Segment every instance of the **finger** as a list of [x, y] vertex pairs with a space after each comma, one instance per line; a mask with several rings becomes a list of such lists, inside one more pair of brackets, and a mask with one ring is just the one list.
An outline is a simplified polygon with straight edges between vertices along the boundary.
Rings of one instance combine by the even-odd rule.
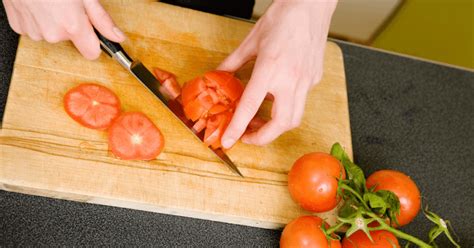
[[259, 146], [265, 145], [271, 142], [277, 138], [283, 133], [289, 130], [293, 127], [291, 123], [293, 113], [294, 106], [287, 103], [292, 102], [292, 96], [289, 94], [279, 94], [275, 99], [273, 104], [272, 111], [274, 114], [269, 122], [268, 122], [257, 131], [243, 136], [242, 139], [243, 142], [248, 144], [261, 145]]
[[253, 30], [245, 39], [236, 50], [229, 55], [217, 68], [217, 70], [221, 70], [225, 71], [234, 72], [236, 71], [252, 58], [256, 56], [257, 50], [257, 45], [256, 40], [253, 35]]
[[93, 30], [93, 28], [89, 21], [85, 13], [77, 18], [80, 18], [78, 25], [74, 26], [74, 29], [70, 30], [67, 30], [70, 35], [71, 40], [79, 51], [86, 59], [93, 60], [98, 58], [101, 52], [100, 47], [100, 43], [96, 35]]
[[23, 34], [24, 33], [21, 26], [20, 18], [20, 13], [14, 8], [9, 0], [3, 0], [3, 2], [8, 19], [9, 23], [11, 27], [15, 32], [19, 34]]
[[249, 82], [246, 87], [237, 107], [233, 117], [224, 134], [223, 135], [221, 142], [224, 148], [229, 148], [234, 145], [237, 140], [241, 137], [250, 121], [255, 115], [263, 101], [267, 92], [267, 83], [269, 80], [269, 76], [263, 70], [259, 69], [260, 67], [256, 66], [254, 71]]
[[96, 29], [103, 35], [107, 38], [113, 41], [117, 42], [121, 42], [125, 40], [125, 35], [115, 24], [110, 16], [105, 10], [98, 0], [88, 0], [84, 2], [86, 12], [91, 22]]
[[43, 38], [39, 27], [30, 12], [26, 9], [25, 9], [20, 13], [22, 13], [21, 18], [22, 25], [22, 29], [27, 33], [30, 38], [31, 39], [35, 41], [39, 41]]
[[304, 114], [308, 90], [309, 89], [300, 89], [296, 92], [295, 97], [294, 109], [291, 125], [294, 128], [300, 126]]

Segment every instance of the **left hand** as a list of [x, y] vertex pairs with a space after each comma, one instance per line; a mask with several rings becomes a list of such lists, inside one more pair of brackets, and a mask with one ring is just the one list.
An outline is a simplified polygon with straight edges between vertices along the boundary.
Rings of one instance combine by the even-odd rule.
[[304, 111], [307, 93], [322, 77], [324, 51], [331, 17], [338, 1], [302, 0], [275, 0], [264, 15], [257, 23], [242, 43], [230, 56], [226, 58], [218, 68], [220, 70], [234, 72], [252, 58], [257, 57], [251, 78], [241, 98], [234, 115], [222, 138], [223, 148], [230, 148], [244, 133], [250, 121], [254, 117], [268, 92], [274, 96], [272, 109], [272, 119], [255, 132], [243, 135], [242, 140], [246, 144], [263, 145], [268, 144], [283, 133], [300, 125]]

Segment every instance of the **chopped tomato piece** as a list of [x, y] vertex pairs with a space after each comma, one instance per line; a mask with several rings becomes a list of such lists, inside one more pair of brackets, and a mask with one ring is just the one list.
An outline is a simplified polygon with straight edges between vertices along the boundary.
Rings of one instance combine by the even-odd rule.
[[182, 95], [182, 100], [185, 116], [193, 121], [202, 121], [199, 125], [196, 123], [196, 130], [204, 125], [203, 119], [208, 120], [205, 124], [205, 129], [204, 142], [214, 148], [221, 147], [220, 140], [232, 117], [236, 104], [243, 92], [243, 84], [229, 72], [219, 71], [210, 71], [201, 76], [194, 79], [188, 82], [183, 86]]
[[193, 129], [198, 133], [205, 129], [206, 128], [207, 122], [207, 120], [203, 118], [199, 119], [193, 126]]
[[204, 137], [204, 141], [205, 143], [213, 148], [217, 148], [221, 147], [221, 143], [220, 141], [223, 134], [228, 125], [229, 124], [232, 117], [232, 113], [230, 112], [226, 112], [216, 115], [214, 115], [208, 119], [208, 120]]
[[181, 93], [181, 88], [174, 74], [159, 68], [154, 68], [154, 72], [157, 79], [161, 82], [162, 86], [162, 93], [164, 93], [167, 97], [171, 99], [175, 99], [178, 98]]
[[191, 102], [202, 92], [206, 90], [206, 86], [204, 80], [200, 77], [198, 77], [188, 82], [183, 86], [182, 93], [182, 102], [184, 106], [188, 105]]
[[109, 147], [114, 155], [121, 159], [128, 160], [150, 160], [156, 158], [161, 152], [164, 146], [164, 138], [160, 131], [147, 116], [139, 112], [129, 112], [127, 113], [123, 113], [112, 125], [109, 130]]
[[84, 83], [86, 84], [81, 84], [69, 90], [64, 97], [64, 104], [65, 110], [70, 117], [82, 125], [89, 128], [103, 130], [107, 129], [120, 114], [120, 102], [117, 96], [112, 91], [105, 87], [94, 83]]

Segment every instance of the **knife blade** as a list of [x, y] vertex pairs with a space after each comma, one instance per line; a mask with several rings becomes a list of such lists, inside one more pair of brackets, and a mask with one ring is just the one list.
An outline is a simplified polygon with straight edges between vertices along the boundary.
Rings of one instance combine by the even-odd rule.
[[[117, 61], [137, 79], [151, 93], [160, 100], [160, 101], [190, 132], [202, 142], [204, 138], [202, 132], [198, 133], [193, 127], [193, 122], [185, 116], [182, 108], [178, 107], [178, 103], [174, 100], [169, 99], [162, 94], [160, 90], [161, 84], [157, 78], [138, 60], [134, 60], [128, 55], [120, 44], [109, 40], [103, 36], [96, 30], [95, 31], [100, 41], [101, 49]], [[215, 149], [206, 145], [231, 171], [242, 177], [244, 177], [237, 167], [225, 153], [221, 148]]]

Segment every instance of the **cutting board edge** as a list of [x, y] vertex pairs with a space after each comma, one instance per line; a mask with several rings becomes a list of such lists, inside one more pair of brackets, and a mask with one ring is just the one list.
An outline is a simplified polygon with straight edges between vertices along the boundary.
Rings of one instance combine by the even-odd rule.
[[283, 228], [287, 223], [277, 223], [269, 221], [259, 221], [240, 216], [232, 217], [228, 215], [208, 213], [194, 210], [159, 206], [138, 202], [96, 196], [92, 196], [84, 194], [66, 192], [57, 190], [52, 190], [30, 187], [14, 183], [4, 182], [0, 181], [0, 190], [28, 195], [51, 198], [82, 203], [93, 204], [109, 207], [115, 207], [141, 211], [191, 218], [207, 221], [213, 221], [228, 224], [232, 224], [273, 230]]

